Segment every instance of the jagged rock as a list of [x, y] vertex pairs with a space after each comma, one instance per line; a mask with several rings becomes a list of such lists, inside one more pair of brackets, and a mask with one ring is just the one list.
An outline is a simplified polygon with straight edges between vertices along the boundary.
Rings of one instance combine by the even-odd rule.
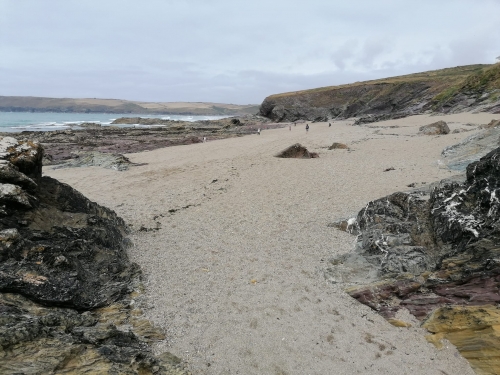
[[120, 154], [104, 153], [96, 151], [91, 151], [89, 152], [76, 152], [71, 155], [74, 157], [67, 161], [54, 167], [56, 169], [60, 168], [77, 167], [99, 166], [105, 168], [120, 171], [128, 170], [131, 165], [134, 165], [128, 158]]
[[423, 126], [419, 128], [419, 132], [420, 134], [429, 135], [442, 135], [447, 134], [451, 131], [445, 121], [439, 121], [437, 122]]
[[[398, 193], [370, 202], [357, 216], [357, 225], [360, 231], [356, 251], [333, 260], [331, 269], [326, 273], [332, 281], [346, 281], [359, 284], [347, 289], [350, 295], [374, 309], [388, 319], [392, 319], [398, 310], [404, 308], [421, 320], [437, 309], [447, 306], [496, 306], [500, 301], [500, 198], [500, 147], [467, 167], [467, 178], [465, 182], [443, 182], [435, 187], [430, 192]], [[488, 341], [481, 336], [489, 332], [470, 330], [471, 340], [477, 343], [477, 347], [464, 349], [466, 358], [485, 351]], [[491, 325], [500, 325], [500, 320], [495, 320]], [[499, 356], [498, 345], [494, 355]]]
[[17, 139], [10, 137], [0, 137], [0, 159], [7, 161], [16, 167], [19, 171], [35, 181], [35, 182], [39, 180], [41, 176], [42, 166], [41, 162], [43, 157], [43, 150], [41, 146], [38, 142], [28, 141], [18, 141]]
[[320, 156], [316, 153], [309, 152], [305, 147], [298, 143], [287, 148], [276, 155], [276, 157], [283, 158], [304, 158], [302, 159], [316, 158]]
[[179, 365], [180, 361], [168, 355], [163, 359], [153, 355], [149, 344], [163, 336], [146, 322], [136, 317], [141, 314], [131, 306], [135, 303], [130, 300], [140, 286], [140, 271], [137, 265], [129, 261], [126, 250], [129, 241], [125, 236], [127, 229], [124, 222], [114, 212], [91, 201], [69, 186], [49, 177], [41, 177], [43, 150], [38, 144], [31, 142], [18, 142], [15, 138], [3, 137], [0, 144], [0, 373], [25, 374], [58, 373], [174, 374], [185, 373]]
[[336, 149], [347, 149], [349, 148], [346, 144], [335, 142], [327, 149], [331, 150]]
[[11, 204], [23, 206], [27, 208], [32, 208], [32, 203], [35, 199], [35, 198], [26, 193], [22, 188], [16, 185], [11, 184], [7, 183], [0, 183], [0, 204], [7, 205], [11, 205]]
[[495, 120], [495, 119], [491, 121], [487, 124], [480, 127], [480, 128], [487, 129], [498, 127], [500, 126], [500, 120]]
[[9, 183], [21, 186], [24, 189], [30, 192], [35, 192], [37, 188], [37, 184], [30, 178], [23, 173], [19, 172], [19, 169], [7, 160], [0, 160], [0, 181], [3, 181], [5, 183]]
[[499, 146], [500, 128], [498, 127], [492, 127], [480, 131], [466, 138], [460, 143], [447, 147], [441, 153], [444, 162], [448, 168], [458, 171], [464, 171], [469, 164], [478, 160], [494, 149]]
[[[128, 261], [124, 247], [126, 227], [123, 221], [113, 212], [90, 201], [69, 186], [48, 177], [42, 177], [39, 183], [36, 206], [23, 201], [19, 202], [33, 209], [27, 210], [18, 210], [17, 205], [4, 201], [7, 215], [0, 218], [0, 229], [16, 229], [22, 237], [1, 253], [4, 262], [0, 264], [0, 290], [20, 293], [40, 302], [72, 307], [78, 309], [89, 309], [111, 303], [130, 291], [129, 284], [138, 272], [137, 266]], [[61, 257], [66, 258], [64, 264], [56, 266], [54, 262]]]
[[447, 339], [454, 345], [470, 363], [473, 369], [479, 374], [500, 374], [500, 363], [498, 353], [498, 349], [500, 346], [500, 336], [499, 332], [500, 328], [500, 311], [499, 306], [491, 306], [443, 307], [434, 311], [422, 325], [433, 334], [426, 338], [440, 349], [443, 346], [442, 339]]
[[411, 113], [408, 113], [404, 112], [402, 113], [389, 113], [377, 115], [374, 115], [364, 116], [356, 120], [353, 125], [361, 125], [365, 124], [394, 119], [398, 119], [407, 117], [411, 115]]
[[149, 346], [153, 341], [165, 338], [145, 321], [141, 321], [137, 316], [141, 312], [130, 306], [130, 301], [125, 301], [106, 308], [83, 312], [66, 308], [47, 307], [35, 303], [20, 295], [9, 293], [0, 293], [0, 373], [5, 374], [160, 374], [176, 375], [185, 374], [181, 360], [168, 354], [158, 357], [154, 356]]

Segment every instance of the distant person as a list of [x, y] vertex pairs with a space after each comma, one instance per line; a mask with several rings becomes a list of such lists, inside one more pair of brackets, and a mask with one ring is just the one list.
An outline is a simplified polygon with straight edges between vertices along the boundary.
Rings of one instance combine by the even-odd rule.
[[329, 127], [331, 127], [331, 123], [329, 123]]
[[291, 126], [290, 124], [289, 129], [291, 132]]
[[207, 138], [205, 137], [203, 137], [203, 143], [206, 143]]
[[309, 129], [309, 125], [307, 123], [306, 125], [306, 133], [307, 133]]
[[261, 130], [259, 127], [257, 131], [258, 135], [260, 135]]

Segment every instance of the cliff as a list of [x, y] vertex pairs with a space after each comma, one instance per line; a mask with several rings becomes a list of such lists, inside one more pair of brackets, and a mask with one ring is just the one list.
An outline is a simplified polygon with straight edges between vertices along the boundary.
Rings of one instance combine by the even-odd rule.
[[425, 112], [426, 111], [451, 112], [477, 108], [494, 112], [500, 110], [500, 64], [492, 65], [473, 65], [450, 68], [414, 74], [337, 86], [324, 87], [315, 89], [271, 95], [264, 100], [260, 108], [260, 114], [275, 121], [294, 121], [302, 119], [310, 121], [326, 121], [330, 119], [369, 116], [384, 119]]

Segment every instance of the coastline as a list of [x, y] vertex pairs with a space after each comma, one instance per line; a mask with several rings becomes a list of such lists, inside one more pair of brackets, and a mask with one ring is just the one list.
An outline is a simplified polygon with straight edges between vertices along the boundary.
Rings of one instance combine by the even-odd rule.
[[[335, 372], [341, 374], [364, 373], [379, 374], [431, 373], [449, 373], [474, 374], [468, 364], [450, 344], [440, 352], [425, 341], [422, 328], [395, 328], [369, 308], [358, 303], [344, 292], [345, 285], [328, 283], [323, 276], [328, 258], [352, 250], [354, 238], [327, 225], [333, 222], [351, 217], [369, 201], [405, 188], [412, 183], [430, 183], [455, 175], [439, 162], [443, 148], [460, 142], [475, 131], [429, 137], [417, 135], [418, 127], [444, 118], [453, 130], [471, 123], [470, 130], [499, 116], [487, 113], [441, 116], [422, 115], [352, 127], [352, 121], [338, 121], [329, 129], [327, 123], [313, 123], [308, 134], [301, 123], [295, 127], [265, 130], [262, 134], [125, 155], [138, 165], [123, 173], [96, 167], [52, 170], [46, 167], [44, 173], [70, 184], [89, 198], [114, 210], [131, 226], [134, 245], [129, 256], [144, 269], [150, 308], [145, 313], [152, 321], [166, 330], [168, 339], [155, 349], [159, 352], [167, 349], [187, 361], [193, 373], [202, 374], [244, 373], [248, 374], [271, 373], [294, 374]], [[273, 158], [274, 154], [297, 142], [320, 155], [319, 159], [297, 160]], [[351, 150], [326, 150], [334, 142], [346, 143]]]

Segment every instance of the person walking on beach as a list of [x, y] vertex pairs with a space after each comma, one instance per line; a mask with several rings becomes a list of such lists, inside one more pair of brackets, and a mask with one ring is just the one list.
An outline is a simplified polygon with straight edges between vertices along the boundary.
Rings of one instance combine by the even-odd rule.
[[331, 123], [329, 123], [329, 127], [331, 127]]
[[207, 141], [206, 137], [203, 137], [203, 143], [206, 143], [206, 139]]
[[261, 130], [259, 127], [257, 131], [258, 135], [260, 135]]
[[306, 133], [308, 133], [309, 127], [308, 123], [307, 125], [306, 123]]
[[291, 131], [291, 125], [289, 125], [289, 131]]

